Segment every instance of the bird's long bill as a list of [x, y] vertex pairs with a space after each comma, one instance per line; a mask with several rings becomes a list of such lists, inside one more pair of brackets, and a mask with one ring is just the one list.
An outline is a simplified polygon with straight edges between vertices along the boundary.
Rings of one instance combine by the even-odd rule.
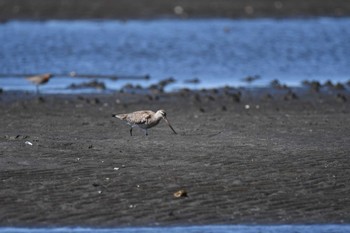
[[175, 134], [177, 134], [175, 130], [173, 128], [169, 122], [166, 117], [163, 118], [167, 124]]

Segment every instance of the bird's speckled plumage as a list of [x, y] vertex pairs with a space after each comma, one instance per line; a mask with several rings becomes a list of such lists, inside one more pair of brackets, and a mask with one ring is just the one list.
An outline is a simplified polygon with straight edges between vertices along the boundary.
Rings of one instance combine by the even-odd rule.
[[112, 116], [120, 119], [127, 122], [130, 126], [130, 135], [132, 135], [132, 128], [136, 126], [137, 126], [145, 130], [146, 135], [148, 135], [147, 129], [148, 129], [155, 126], [159, 123], [161, 119], [164, 119], [173, 132], [176, 134], [175, 130], [172, 127], [168, 121], [166, 117], [166, 112], [163, 110], [159, 110], [156, 112], [154, 112], [150, 110], [141, 110], [143, 111], [138, 111], [130, 113], [124, 114], [113, 114]]

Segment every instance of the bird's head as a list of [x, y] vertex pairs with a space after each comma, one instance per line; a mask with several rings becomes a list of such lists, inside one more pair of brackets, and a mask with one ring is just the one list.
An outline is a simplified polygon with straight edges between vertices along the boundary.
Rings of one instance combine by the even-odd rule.
[[156, 112], [156, 116], [157, 115], [163, 118], [167, 124], [175, 134], [177, 134], [176, 132], [171, 125], [168, 120], [166, 116], [166, 112], [163, 110], [159, 110]]
[[162, 118], [166, 118], [166, 112], [165, 111], [161, 109], [162, 110], [158, 110], [156, 113], [156, 115], [158, 115], [162, 117]]

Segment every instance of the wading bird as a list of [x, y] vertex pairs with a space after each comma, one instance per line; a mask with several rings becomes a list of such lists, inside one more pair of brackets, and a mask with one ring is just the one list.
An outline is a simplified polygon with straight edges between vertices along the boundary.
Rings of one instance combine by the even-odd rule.
[[124, 121], [126, 121], [129, 126], [130, 124], [130, 134], [132, 137], [132, 131], [133, 127], [137, 126], [144, 130], [146, 135], [148, 135], [147, 129], [148, 129], [155, 126], [159, 123], [161, 119], [164, 119], [167, 124], [175, 134], [177, 134], [169, 122], [166, 117], [166, 112], [163, 110], [159, 110], [155, 112], [148, 110], [141, 110], [143, 111], [138, 111], [126, 114], [113, 114], [112, 116]]
[[39, 85], [42, 85], [47, 83], [53, 75], [49, 73], [44, 74], [38, 75], [37, 75], [25, 78], [36, 86], [36, 92], [38, 96], [39, 93]]

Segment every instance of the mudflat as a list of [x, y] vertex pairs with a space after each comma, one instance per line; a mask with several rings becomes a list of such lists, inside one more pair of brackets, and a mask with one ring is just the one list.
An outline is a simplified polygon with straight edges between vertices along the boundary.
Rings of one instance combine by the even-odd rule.
[[[162, 93], [155, 95], [138, 95], [125, 93], [72, 95], [45, 95], [39, 98], [31, 94], [5, 92], [0, 95], [0, 226], [107, 226], [170, 225], [236, 223], [350, 223], [350, 109], [348, 93], [317, 93], [310, 91], [301, 94], [284, 90], [275, 92], [253, 91], [248, 89], [238, 92], [211, 90], [196, 92], [185, 90], [175, 93]], [[126, 113], [144, 109], [165, 109], [169, 120], [178, 134], [174, 134], [164, 122], [149, 130], [149, 135], [145, 136], [143, 130], [134, 129], [133, 136], [129, 136], [129, 127], [121, 121], [110, 116], [116, 113]], [[187, 195], [175, 198], [174, 193], [183, 189]]]

